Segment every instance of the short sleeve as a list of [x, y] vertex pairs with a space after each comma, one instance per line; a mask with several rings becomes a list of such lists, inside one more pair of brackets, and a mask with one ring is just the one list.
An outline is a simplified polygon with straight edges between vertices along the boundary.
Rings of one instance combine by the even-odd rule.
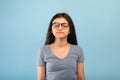
[[79, 47], [78, 50], [78, 61], [77, 59], [78, 63], [80, 62], [84, 62], [84, 56], [82, 48]]
[[38, 49], [37, 62], [37, 66], [45, 66], [46, 64], [44, 60], [44, 55], [41, 47], [40, 49]]

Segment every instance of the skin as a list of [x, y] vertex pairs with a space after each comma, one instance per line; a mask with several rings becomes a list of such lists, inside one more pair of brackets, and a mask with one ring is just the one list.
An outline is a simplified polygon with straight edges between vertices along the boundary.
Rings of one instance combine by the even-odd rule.
[[[53, 53], [56, 57], [60, 59], [64, 59], [67, 55], [69, 51], [70, 47], [70, 45], [67, 41], [67, 37], [70, 32], [69, 27], [63, 30], [61, 26], [61, 24], [58, 29], [54, 29], [52, 26], [52, 32], [55, 37], [55, 42], [49, 45], [50, 48]], [[84, 73], [84, 63], [81, 62], [77, 64], [77, 74], [78, 80], [85, 80]], [[45, 80], [45, 67], [43, 67], [39, 66], [38, 69], [38, 80]], [[57, 18], [52, 22], [55, 23], [53, 22], [64, 23], [69, 23], [63, 18]], [[64, 54], [59, 54], [62, 53]]]

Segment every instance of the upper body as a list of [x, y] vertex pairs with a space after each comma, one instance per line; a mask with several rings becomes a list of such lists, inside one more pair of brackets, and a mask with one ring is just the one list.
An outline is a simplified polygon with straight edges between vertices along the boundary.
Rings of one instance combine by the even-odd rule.
[[78, 45], [77, 47], [77, 40], [74, 25], [72, 21], [72, 20], [68, 14], [64, 13], [58, 13], [52, 18], [50, 22], [46, 39], [45, 46], [44, 46], [39, 50], [38, 61], [38, 80], [85, 80], [84, 71], [84, 56], [82, 50]]
[[[39, 49], [38, 58], [39, 56], [38, 60], [39, 58], [38, 62], [38, 66], [42, 67], [46, 67], [46, 72], [45, 70], [46, 75], [45, 76], [46, 80], [77, 80], [77, 68], [78, 64], [81, 64], [82, 63], [83, 65], [84, 57], [82, 50], [79, 46], [70, 44], [70, 48], [66, 56], [62, 57], [61, 59], [60, 56], [56, 55], [51, 51], [50, 46], [51, 45], [46, 45]], [[60, 54], [62, 54], [61, 52]]]

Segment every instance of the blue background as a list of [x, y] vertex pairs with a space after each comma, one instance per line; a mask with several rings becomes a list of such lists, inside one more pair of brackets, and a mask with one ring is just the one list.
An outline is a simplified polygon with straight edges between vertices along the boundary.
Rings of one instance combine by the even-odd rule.
[[37, 58], [37, 52], [38, 48], [44, 45], [45, 39], [46, 34], [49, 22], [53, 15], [57, 13], [58, 12], [65, 12], [69, 14], [72, 18], [74, 22], [78, 39], [79, 45], [83, 48], [85, 57], [85, 70], [86, 80], [120, 80], [120, 26], [120, 0], [0, 0], [0, 80], [37, 80], [37, 68], [36, 64]]

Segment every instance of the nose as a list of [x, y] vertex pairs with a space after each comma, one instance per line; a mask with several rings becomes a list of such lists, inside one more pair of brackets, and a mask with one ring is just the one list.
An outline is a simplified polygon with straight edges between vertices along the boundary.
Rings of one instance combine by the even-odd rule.
[[58, 29], [62, 29], [61, 23], [58, 28]]

